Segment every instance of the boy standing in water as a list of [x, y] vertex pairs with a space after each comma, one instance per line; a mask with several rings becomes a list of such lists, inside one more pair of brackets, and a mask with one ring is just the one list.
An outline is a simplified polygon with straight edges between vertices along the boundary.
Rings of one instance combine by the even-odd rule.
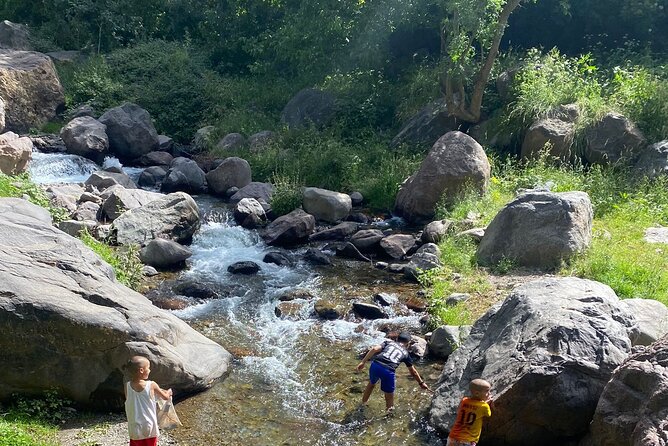
[[131, 378], [126, 384], [124, 389], [126, 398], [125, 403], [125, 409], [128, 421], [128, 428], [130, 440], [130, 446], [157, 446], [159, 433], [156, 406], [156, 394], [165, 401], [172, 396], [172, 389], [164, 390], [156, 383], [147, 379], [150, 373], [150, 363], [147, 358], [140, 356], [134, 356], [128, 362], [126, 366]]
[[480, 379], [473, 379], [469, 385], [471, 397], [464, 397], [460, 403], [455, 422], [449, 434], [447, 442], [447, 446], [475, 446], [479, 440], [482, 428], [483, 418], [490, 417], [491, 415], [489, 392], [491, 388], [490, 382]]
[[376, 345], [369, 350], [357, 367], [357, 371], [361, 371], [367, 361], [374, 357], [369, 370], [369, 382], [366, 387], [363, 394], [362, 403], [366, 404], [379, 379], [381, 382], [381, 390], [385, 393], [386, 411], [391, 412], [394, 408], [395, 371], [402, 361], [406, 364], [410, 373], [417, 381], [421, 388], [429, 390], [428, 386], [421, 378], [418, 372], [413, 365], [411, 358], [406, 348], [411, 340], [411, 335], [405, 331], [399, 334], [396, 342], [389, 340], [384, 341], [381, 345]]

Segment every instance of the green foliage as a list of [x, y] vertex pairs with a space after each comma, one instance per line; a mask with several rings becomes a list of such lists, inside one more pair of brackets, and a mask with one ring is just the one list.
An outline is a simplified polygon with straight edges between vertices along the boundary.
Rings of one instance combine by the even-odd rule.
[[105, 59], [101, 56], [97, 56], [79, 64], [70, 63], [57, 65], [59, 76], [64, 88], [67, 108], [71, 109], [84, 104], [88, 104], [99, 111], [103, 111], [122, 102], [124, 95], [124, 88], [121, 82], [116, 80]]
[[81, 240], [90, 248], [95, 252], [106, 262], [111, 265], [115, 272], [117, 280], [121, 283], [138, 292], [141, 282], [143, 265], [139, 258], [139, 247], [135, 245], [126, 246], [117, 248], [112, 247], [95, 239], [88, 231], [84, 230], [80, 236]]
[[291, 177], [277, 173], [273, 175], [272, 182], [274, 189], [271, 199], [271, 207], [273, 211], [278, 217], [289, 213], [302, 205], [303, 197], [301, 186], [301, 182], [298, 177]]
[[55, 224], [68, 218], [68, 212], [63, 208], [57, 207], [52, 205], [45, 193], [40, 186], [31, 181], [29, 175], [25, 173], [14, 176], [10, 176], [0, 173], [0, 197], [7, 197], [26, 198], [32, 203], [47, 209], [50, 213]]
[[59, 424], [65, 420], [66, 416], [66, 408], [72, 401], [62, 398], [57, 390], [53, 389], [45, 391], [41, 397], [31, 398], [17, 395], [13, 395], [14, 406], [10, 412], [12, 419], [32, 419], [53, 424]]
[[208, 78], [203, 62], [198, 54], [186, 44], [172, 43], [158, 40], [141, 44], [134, 47], [117, 51], [107, 56], [107, 64], [111, 68], [114, 78], [124, 85], [123, 95], [124, 99], [134, 102], [147, 109], [154, 121], [158, 132], [167, 133], [178, 141], [185, 142], [190, 140], [196, 131], [203, 123], [212, 105], [212, 98], [207, 95], [206, 82]]
[[56, 432], [55, 428], [45, 425], [39, 422], [18, 420], [9, 421], [0, 417], [0, 446], [52, 446], [57, 445]]

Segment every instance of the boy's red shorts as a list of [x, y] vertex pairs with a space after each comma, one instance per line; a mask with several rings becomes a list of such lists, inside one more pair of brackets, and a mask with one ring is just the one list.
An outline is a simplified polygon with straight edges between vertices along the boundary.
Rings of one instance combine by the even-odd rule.
[[151, 437], [153, 438], [149, 438], [140, 440], [130, 440], [130, 446], [157, 446], [158, 438], [156, 437]]

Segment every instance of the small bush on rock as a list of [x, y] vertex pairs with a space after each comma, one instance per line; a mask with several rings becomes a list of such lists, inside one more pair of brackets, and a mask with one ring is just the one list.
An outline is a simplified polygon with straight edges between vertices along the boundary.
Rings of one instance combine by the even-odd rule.
[[84, 230], [80, 236], [82, 241], [105, 261], [111, 265], [115, 271], [117, 280], [121, 283], [136, 291], [139, 290], [141, 282], [143, 265], [139, 258], [139, 247], [132, 245], [125, 247], [114, 248], [106, 244], [95, 239], [88, 231]]

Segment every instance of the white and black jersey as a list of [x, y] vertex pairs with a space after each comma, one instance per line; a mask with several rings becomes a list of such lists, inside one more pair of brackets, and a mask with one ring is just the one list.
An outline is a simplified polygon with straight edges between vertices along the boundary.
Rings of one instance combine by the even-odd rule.
[[374, 357], [374, 361], [389, 369], [396, 370], [399, 365], [403, 362], [409, 367], [413, 365], [413, 363], [407, 350], [403, 346], [396, 342], [387, 340], [381, 344], [382, 350]]

